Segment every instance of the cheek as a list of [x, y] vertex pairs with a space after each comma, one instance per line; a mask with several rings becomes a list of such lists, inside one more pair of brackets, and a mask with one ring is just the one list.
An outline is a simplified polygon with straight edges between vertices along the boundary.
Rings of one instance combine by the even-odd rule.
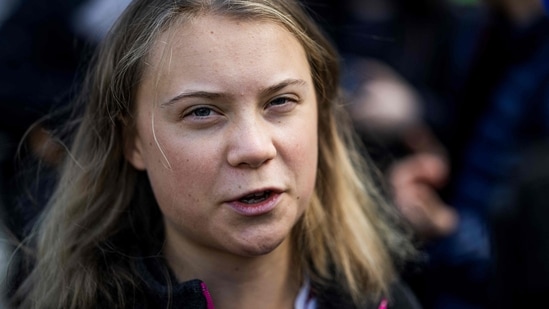
[[214, 158], [216, 151], [212, 146], [202, 142], [198, 144], [190, 140], [177, 136], [168, 136], [157, 132], [156, 137], [156, 141], [152, 135], [147, 144], [147, 150], [149, 165], [147, 169], [154, 192], [160, 207], [165, 210], [172, 205], [180, 204], [184, 201], [188, 201], [193, 204], [198, 203], [203, 200], [207, 192], [203, 192], [204, 188], [210, 188], [216, 177], [216, 171], [215, 164], [219, 159]]
[[309, 200], [313, 192], [315, 187], [318, 165], [318, 152], [317, 139], [315, 138], [314, 140], [310, 140], [308, 144], [304, 145], [300, 156], [301, 160], [300, 165], [304, 166], [303, 171], [302, 180], [303, 186], [303, 193], [305, 197]]
[[296, 135], [295, 139], [288, 149], [291, 153], [292, 163], [290, 167], [296, 174], [300, 199], [303, 198], [303, 202], [308, 202], [313, 192], [315, 187], [318, 164], [318, 142], [317, 125], [316, 121], [310, 121], [309, 125], [305, 128], [301, 127], [297, 132], [301, 132], [303, 134]]

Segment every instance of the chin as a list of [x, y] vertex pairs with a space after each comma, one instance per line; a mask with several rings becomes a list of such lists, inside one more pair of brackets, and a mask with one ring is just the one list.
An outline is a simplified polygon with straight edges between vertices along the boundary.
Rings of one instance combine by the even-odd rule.
[[247, 241], [244, 242], [239, 250], [243, 256], [255, 257], [269, 254], [279, 248], [282, 243], [287, 239], [283, 237], [271, 238], [267, 237], [262, 239]]

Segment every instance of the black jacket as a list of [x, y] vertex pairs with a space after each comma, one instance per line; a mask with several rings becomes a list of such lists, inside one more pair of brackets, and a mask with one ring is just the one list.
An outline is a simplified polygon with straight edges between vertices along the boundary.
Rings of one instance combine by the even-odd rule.
[[[143, 299], [134, 304], [134, 309], [160, 308], [208, 309], [208, 293], [202, 281], [197, 279], [188, 281], [181, 283], [173, 283], [170, 288], [166, 283], [166, 279], [175, 282], [173, 276], [166, 267], [165, 264], [161, 258], [146, 258], [139, 261], [137, 267], [143, 283], [141, 296]], [[317, 309], [378, 309], [380, 305], [381, 299], [370, 300], [366, 300], [363, 306], [357, 308], [353, 303], [350, 296], [341, 287], [336, 284], [322, 288], [312, 282], [312, 288], [317, 299]], [[421, 306], [414, 295], [407, 286], [400, 282], [393, 284], [391, 290], [391, 294], [387, 298], [389, 302], [387, 308], [390, 309], [421, 309]]]

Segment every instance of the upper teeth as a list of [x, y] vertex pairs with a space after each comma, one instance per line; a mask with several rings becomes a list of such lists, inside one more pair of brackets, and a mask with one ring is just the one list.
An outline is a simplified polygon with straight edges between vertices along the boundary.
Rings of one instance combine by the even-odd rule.
[[262, 192], [258, 192], [250, 194], [246, 196], [241, 199], [243, 202], [250, 203], [254, 203], [262, 200], [266, 198], [266, 196], [271, 192], [269, 191], [264, 191]]

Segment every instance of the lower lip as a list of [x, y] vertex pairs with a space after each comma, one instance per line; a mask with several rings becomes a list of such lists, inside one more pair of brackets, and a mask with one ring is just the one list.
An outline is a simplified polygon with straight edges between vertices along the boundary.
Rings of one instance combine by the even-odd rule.
[[281, 195], [280, 193], [272, 193], [267, 199], [262, 201], [258, 203], [250, 204], [243, 203], [239, 201], [233, 201], [226, 204], [237, 213], [243, 216], [253, 217], [254, 216], [259, 216], [271, 212], [277, 205], [280, 199]]

